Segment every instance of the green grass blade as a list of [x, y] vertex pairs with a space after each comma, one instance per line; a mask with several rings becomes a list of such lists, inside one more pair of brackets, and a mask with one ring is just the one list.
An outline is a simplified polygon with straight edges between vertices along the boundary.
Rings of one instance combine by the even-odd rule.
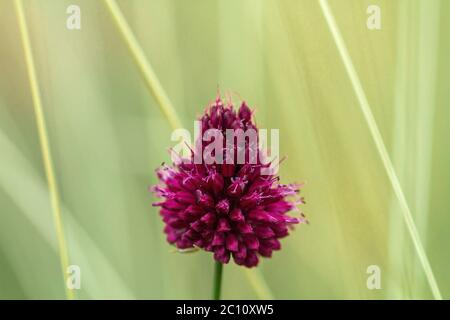
[[417, 153], [418, 162], [417, 167], [416, 196], [418, 212], [417, 213], [417, 220], [419, 227], [419, 232], [423, 238], [427, 235], [429, 210], [430, 188], [433, 141], [433, 121], [435, 116], [437, 79], [439, 55], [439, 33], [441, 9], [440, 0], [433, 0], [419, 3], [419, 13], [418, 60], [419, 67], [417, 101], [418, 107], [417, 124], [418, 126], [416, 135], [418, 144]]
[[[413, 32], [408, 25], [411, 19], [408, 8], [411, 3], [401, 0], [398, 4], [397, 24], [396, 71], [394, 106], [394, 127], [392, 153], [391, 158], [398, 177], [403, 184], [411, 182], [408, 174], [410, 171], [403, 165], [407, 159], [409, 149], [407, 141], [408, 133], [407, 117], [408, 113], [408, 74], [413, 73], [410, 69], [408, 54], [410, 50], [409, 45], [409, 35]], [[409, 291], [406, 287], [405, 278], [406, 270], [409, 260], [405, 259], [405, 227], [402, 217], [398, 213], [398, 202], [395, 194], [390, 201], [389, 226], [389, 266], [390, 270], [389, 277], [393, 280], [388, 281], [387, 289], [389, 297], [393, 299], [404, 299], [409, 297]], [[408, 190], [404, 191], [408, 196]]]
[[[58, 240], [52, 236], [52, 226], [48, 226], [47, 219], [43, 219], [41, 212], [48, 208], [44, 200], [49, 198], [49, 192], [32, 163], [9, 138], [7, 134], [0, 127], [0, 150], [6, 154], [0, 158], [0, 188], [7, 194], [30, 224], [35, 228], [36, 232], [54, 251], [58, 253]], [[79, 222], [73, 212], [62, 203], [61, 210], [64, 214], [67, 238], [71, 245], [71, 260], [76, 262], [83, 270], [82, 275], [83, 280], [80, 294], [90, 299], [137, 299], [124, 280], [116, 266], [112, 263], [85, 228]], [[23, 186], [27, 186], [27, 194], [23, 193]]]
[[105, 3], [113, 19], [137, 65], [141, 74], [142, 75], [149, 90], [157, 102], [160, 108], [166, 117], [173, 129], [180, 128], [182, 127], [181, 122], [174, 108], [153, 69], [146, 57], [143, 50], [132, 31], [116, 1], [112, 0], [104, 0]]
[[388, 176], [396, 196], [398, 198], [405, 222], [417, 253], [420, 260], [432, 292], [435, 299], [442, 299], [440, 291], [424, 249], [421, 242], [417, 229], [407, 202], [388, 153], [373, 115], [368, 101], [347, 49], [344, 41], [335, 20], [328, 3], [326, 0], [320, 0], [320, 5], [345, 67], [360, 105], [361, 109], [366, 120], [371, 134]]
[[19, 24], [21, 38], [25, 56], [26, 64], [31, 91], [41, 150], [49, 191], [55, 226], [58, 243], [60, 262], [64, 279], [64, 285], [66, 292], [67, 299], [74, 299], [74, 292], [66, 286], [67, 276], [66, 270], [69, 264], [69, 257], [65, 239], [62, 221], [59, 194], [50, 147], [40, 93], [31, 46], [26, 19], [24, 12], [23, 5], [21, 0], [15, 0], [15, 6]]

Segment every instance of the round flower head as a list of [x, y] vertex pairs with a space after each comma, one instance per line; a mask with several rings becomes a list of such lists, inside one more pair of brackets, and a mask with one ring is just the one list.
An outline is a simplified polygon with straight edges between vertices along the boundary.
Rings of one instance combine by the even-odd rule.
[[[303, 216], [296, 218], [288, 216], [287, 212], [297, 209], [296, 205], [304, 202], [302, 198], [298, 198], [299, 186], [294, 184], [286, 185], [279, 184], [279, 177], [265, 172], [270, 164], [263, 162], [264, 158], [258, 147], [258, 140], [254, 143], [244, 138], [244, 145], [230, 143], [226, 138], [227, 130], [245, 132], [258, 129], [252, 121], [252, 112], [244, 101], [236, 112], [231, 104], [225, 107], [219, 97], [200, 118], [202, 135], [198, 140], [190, 158], [177, 162], [172, 166], [163, 166], [157, 170], [157, 175], [161, 183], [152, 189], [163, 201], [153, 204], [161, 207], [160, 212], [165, 224], [164, 231], [167, 235], [168, 242], [175, 245], [178, 249], [201, 248], [214, 254], [214, 259], [222, 263], [228, 263], [231, 255], [236, 264], [251, 267], [257, 266], [260, 257], [271, 257], [273, 251], [282, 248], [279, 239], [288, 235], [289, 227], [294, 224], [306, 222]], [[214, 162], [208, 161], [195, 162], [196, 154], [201, 153], [203, 159], [208, 144], [203, 137], [208, 133], [209, 129], [215, 129], [224, 139], [223, 157], [227, 160]], [[243, 148], [244, 152], [239, 162], [239, 154]], [[214, 150], [212, 157], [218, 156]]]

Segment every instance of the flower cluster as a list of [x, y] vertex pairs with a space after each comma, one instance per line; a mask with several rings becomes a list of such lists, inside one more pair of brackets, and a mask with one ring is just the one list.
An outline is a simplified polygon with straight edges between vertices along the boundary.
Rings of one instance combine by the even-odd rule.
[[[228, 163], [198, 164], [193, 160], [196, 151], [192, 151], [192, 157], [171, 166], [164, 165], [157, 170], [157, 175], [161, 183], [152, 188], [156, 195], [163, 200], [153, 204], [160, 207], [160, 213], [165, 224], [164, 231], [167, 235], [168, 242], [175, 245], [178, 249], [201, 248], [214, 254], [214, 259], [222, 263], [228, 263], [232, 255], [236, 264], [251, 267], [257, 266], [260, 257], [271, 257], [273, 251], [280, 250], [281, 246], [279, 239], [287, 236], [291, 225], [305, 222], [303, 214], [298, 218], [287, 216], [288, 211], [297, 210], [296, 205], [304, 202], [302, 198], [298, 197], [299, 185], [290, 184], [286, 185], [280, 184], [278, 176], [261, 174], [261, 170], [266, 166], [259, 155], [256, 163], [233, 164]], [[211, 128], [218, 129], [224, 134], [226, 129], [258, 130], [252, 120], [252, 112], [244, 101], [236, 112], [231, 104], [225, 106], [219, 97], [209, 106], [200, 120], [203, 132]], [[204, 142], [200, 142], [200, 152], [205, 148]], [[245, 148], [253, 148], [247, 142]], [[293, 201], [288, 200], [293, 195]]]

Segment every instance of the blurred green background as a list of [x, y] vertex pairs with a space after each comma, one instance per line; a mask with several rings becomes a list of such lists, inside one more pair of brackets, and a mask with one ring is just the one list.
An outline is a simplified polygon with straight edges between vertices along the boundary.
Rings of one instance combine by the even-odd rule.
[[[282, 299], [412, 299], [432, 297], [395, 196], [341, 58], [318, 2], [311, 0], [169, 0], [123, 0], [117, 2], [185, 127], [193, 131], [193, 121], [215, 97], [218, 85], [222, 92], [238, 92], [256, 111], [256, 120], [261, 128], [280, 128], [281, 154], [287, 156], [280, 169], [282, 182], [307, 181], [303, 193], [308, 203], [302, 208], [312, 224], [300, 226], [282, 242], [283, 249], [251, 272], [230, 263], [224, 270], [223, 298], [238, 299], [272, 297]], [[81, 267], [81, 289], [75, 292], [78, 299], [209, 299], [212, 290], [213, 258], [208, 253], [175, 254], [165, 240], [162, 223], [147, 187], [157, 182], [153, 170], [169, 158], [171, 127], [147, 88], [105, 4], [100, 0], [23, 0], [60, 197], [69, 262]], [[450, 0], [328, 0], [401, 183], [443, 297], [450, 298], [450, 214], [450, 144], [450, 59]], [[17, 16], [13, 0], [0, 0], [0, 299], [65, 299], [56, 235]], [[66, 8], [73, 3], [81, 8], [82, 30], [66, 29]], [[368, 30], [366, 8], [373, 3], [381, 7], [382, 30]], [[369, 290], [366, 285], [368, 265], [381, 267], [381, 290]]]

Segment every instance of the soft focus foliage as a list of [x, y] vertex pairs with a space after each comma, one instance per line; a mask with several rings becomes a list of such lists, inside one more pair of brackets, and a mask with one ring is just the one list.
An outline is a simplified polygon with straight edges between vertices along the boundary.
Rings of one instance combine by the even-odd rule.
[[[284, 182], [306, 181], [304, 211], [311, 223], [283, 240], [283, 249], [272, 259], [264, 259], [249, 277], [242, 267], [230, 264], [224, 268], [224, 298], [256, 298], [260, 275], [275, 298], [301, 299], [316, 298], [432, 298], [403, 221], [399, 207], [318, 2], [309, 0], [119, 0], [118, 2], [183, 123], [189, 130], [219, 85], [222, 91], [235, 91], [256, 107], [258, 127], [280, 129], [281, 154], [289, 156], [279, 170]], [[102, 0], [25, 0], [24, 3], [62, 202], [62, 215], [71, 263], [82, 267], [82, 288], [75, 293], [80, 298], [210, 298], [213, 267], [210, 255], [203, 252], [182, 255], [171, 252], [164, 237], [162, 222], [146, 187], [158, 183], [153, 170], [168, 159], [171, 129], [145, 85]], [[447, 123], [450, 118], [450, 0], [328, 0], [337, 21], [404, 190], [444, 298], [450, 298], [449, 249], [450, 127]], [[0, 298], [65, 298], [64, 285], [60, 269], [55, 232], [17, 20], [12, 0], [0, 0]], [[66, 30], [66, 7], [76, 3], [82, 8], [82, 30]], [[366, 28], [366, 10], [369, 4], [378, 4], [382, 11], [382, 30], [371, 31]], [[367, 266], [378, 265], [382, 272], [382, 290], [367, 290]]]

